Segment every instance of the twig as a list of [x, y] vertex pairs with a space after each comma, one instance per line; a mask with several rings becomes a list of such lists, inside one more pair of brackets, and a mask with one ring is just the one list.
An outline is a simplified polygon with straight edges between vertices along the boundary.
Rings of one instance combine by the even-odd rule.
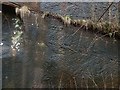
[[87, 90], [88, 90], [89, 86], [88, 85], [88, 80], [85, 81], [85, 82]]
[[73, 77], [75, 85], [76, 90], [77, 90], [77, 83], [75, 79], [75, 77]]
[[111, 78], [112, 88], [114, 88], [113, 81], [113, 76], [111, 72]]
[[106, 87], [105, 78], [104, 78], [102, 73], [101, 72], [103, 81], [104, 86], [104, 90], [106, 90]]
[[74, 32], [74, 33], [70, 35], [67, 39], [71, 36], [74, 36], [79, 30], [83, 28], [84, 25], [83, 25], [78, 29]]
[[104, 37], [110, 34], [104, 34], [106, 35], [102, 35], [102, 36], [97, 38], [95, 37], [93, 41], [93, 43], [92, 41], [87, 49], [87, 53], [89, 51], [91, 47], [95, 44], [95, 42]]
[[93, 82], [98, 89], [98, 86], [94, 79], [95, 78], [91, 75], [93, 74], [89, 72], [89, 71], [88, 69], [89, 76], [88, 76]]
[[59, 90], [60, 90], [62, 82], [63, 73], [62, 73], [60, 78], [59, 85]]
[[104, 15], [109, 9], [112, 5], [113, 3], [112, 1], [111, 3], [103, 13], [100, 17], [97, 22], [99, 22]]
[[72, 88], [71, 85], [71, 79], [70, 82], [70, 88]]
[[[88, 90], [89, 86], [88, 85], [88, 80], [84, 80], [87, 90]], [[83, 77], [84, 77], [84, 76], [83, 75]]]
[[[79, 30], [83, 28], [84, 25], [81, 26], [72, 34], [65, 39], [68, 39], [70, 37], [75, 35]], [[63, 37], [59, 38], [59, 40], [65, 37], [64, 35]], [[64, 39], [64, 41], [65, 41], [65, 40]]]
[[82, 76], [81, 83], [81, 88], [83, 88], [83, 84], [82, 86], [83, 81], [82, 81], [84, 78], [84, 76]]
[[79, 37], [78, 46], [79, 49], [79, 44], [80, 44], [83, 32], [84, 31], [82, 31]]

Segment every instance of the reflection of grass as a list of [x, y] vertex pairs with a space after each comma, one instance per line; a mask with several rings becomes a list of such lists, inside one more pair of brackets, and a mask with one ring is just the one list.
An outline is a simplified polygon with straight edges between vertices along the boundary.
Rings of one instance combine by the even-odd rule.
[[[83, 48], [81, 53], [80, 51], [80, 56], [81, 56], [83, 57], [78, 59], [80, 59], [79, 67], [81, 68], [78, 68], [80, 71], [87, 69], [86, 68], [85, 69], [83, 69], [82, 64], [85, 64], [86, 62], [86, 65], [90, 64], [92, 60], [89, 60], [90, 54], [91, 56], [92, 47], [94, 47], [95, 43], [100, 40], [104, 38], [106, 36], [114, 36], [114, 34], [118, 33], [118, 31], [120, 27], [116, 25], [111, 24], [113, 23], [103, 22], [95, 23], [89, 20], [72, 20], [71, 18], [71, 23], [69, 24], [72, 24], [76, 26], [80, 26], [80, 28], [76, 30], [75, 29], [73, 33], [72, 33], [66, 37], [65, 36], [58, 38], [58, 40], [62, 40], [63, 38], [63, 43], [64, 45], [64, 40], [65, 41], [69, 42], [68, 38], [72, 37], [78, 34], [80, 30], [84, 27], [89, 30], [94, 30], [92, 31], [99, 30], [96, 32], [101, 32], [105, 34], [103, 35], [99, 36], [98, 37], [96, 33], [96, 35], [91, 42], [86, 45], [86, 48]], [[81, 72], [81, 76], [79, 74], [79, 78], [82, 76], [83, 77], [85, 78], [83, 79], [84, 78], [79, 79], [78, 78], [78, 77], [73, 75], [74, 76], [65, 75], [65, 73], [61, 73], [59, 79], [58, 87], [59, 89], [64, 88], [88, 88], [86, 89], [91, 88], [102, 88], [100, 87], [107, 89], [105, 88], [115, 87], [113, 84], [114, 80], [113, 76], [108, 78], [109, 77], [105, 78], [105, 76], [103, 76], [99, 75], [98, 77], [94, 75], [93, 76], [93, 72], [88, 70], [83, 73], [83, 75]], [[65, 46], [61, 44], [58, 45], [63, 47], [61, 48], [63, 48], [65, 52], [68, 51], [65, 49], [69, 49], [70, 51], [75, 53], [79, 53], [79, 51], [74, 49], [74, 48], [71, 47], [73, 46], [65, 47]], [[78, 43], [80, 47], [80, 43], [82, 45], [81, 43], [82, 37], [83, 36], [81, 32], [79, 39], [79, 43]], [[59, 17], [54, 15], [53, 17]], [[112, 82], [108, 82], [110, 81], [111, 78]], [[56, 44], [57, 44], [57, 42], [53, 42]], [[65, 55], [67, 53], [62, 53]], [[70, 57], [71, 63], [72, 61], [72, 60]], [[84, 62], [81, 64], [82, 60]], [[73, 64], [69, 65], [72, 66], [74, 64], [72, 63]], [[80, 73], [77, 69], [76, 71]], [[71, 73], [69, 74], [71, 74], [75, 73], [73, 72]], [[87, 68], [88, 69], [90, 68], [88, 66]], [[73, 62], [75, 62], [74, 60], [73, 58]], [[108, 68], [107, 64], [105, 67], [107, 66]], [[108, 74], [107, 74], [108, 76], [110, 75]], [[102, 63], [97, 63], [100, 64]], [[62, 17], [61, 15], [60, 17]], [[79, 46], [78, 48], [80, 48]], [[102, 60], [101, 62], [103, 62]], [[106, 64], [105, 62], [104, 64]], [[69, 67], [71, 68], [73, 67]], [[68, 72], [67, 70], [66, 72]], [[103, 75], [105, 75], [104, 73]], [[107, 81], [108, 79], [109, 81]], [[102, 31], [103, 30], [105, 31]], [[117, 31], [114, 31], [115, 30]], [[68, 59], [69, 61], [69, 58]], [[88, 60], [90, 61], [87, 61]], [[94, 63], [94, 60], [93, 61]]]
[[77, 88], [86, 88], [88, 90], [90, 88], [103, 88], [105, 90], [108, 88], [118, 88], [116, 84], [115, 86], [116, 82], [115, 84], [116, 80], [113, 78], [112, 74], [113, 76], [112, 72], [109, 76], [109, 77], [106, 78], [105, 75], [104, 77], [102, 73], [100, 77], [99, 75], [100, 80], [98, 79], [96, 78], [98, 77], [93, 76], [91, 72], [89, 71], [87, 72], [90, 74], [86, 75], [88, 74], [84, 75], [82, 75], [82, 77], [78, 79], [77, 77], [73, 76], [66, 76], [66, 74], [64, 73], [61, 74], [59, 81], [59, 87], [58, 85], [59, 90], [62, 88], [75, 88], [77, 90]]
[[59, 85], [59, 90], [61, 87], [62, 81], [63, 73], [62, 73], [60, 78]]
[[[84, 25], [85, 29], [94, 30], [92, 31], [97, 30], [101, 32], [106, 33], [108, 33], [100, 37], [95, 37], [86, 50], [82, 51], [81, 55], [82, 55], [89, 57], [89, 52], [93, 46], [96, 41], [108, 35], [113, 36], [117, 33], [118, 35], [119, 33], [119, 29], [120, 27], [115, 24], [115, 25], [111, 23], [105, 22], [103, 22], [95, 23], [89, 20], [73, 20], [68, 17], [64, 16], [66, 17], [59, 16], [61, 15], [57, 15], [55, 16], [53, 13], [53, 17], [56, 17], [59, 19], [61, 19], [64, 23], [64, 24], [66, 23], [71, 24], [76, 26], [80, 26], [81, 28], [77, 30], [72, 34], [68, 37], [68, 38], [72, 36], [76, 36], [75, 35]], [[76, 79], [78, 78], [76, 76], [64, 75], [66, 74], [62, 73], [59, 80], [59, 86], [58, 84], [59, 89], [62, 88], [63, 81], [65, 85], [64, 86], [64, 87], [79, 88], [77, 87], [85, 88], [89, 89], [88, 88], [93, 86], [94, 87], [95, 85], [95, 88], [99, 88], [100, 83], [97, 83], [95, 76], [93, 76], [92, 71], [91, 73], [88, 69], [87, 75], [83, 75], [82, 77], [84, 78], [80, 79]], [[48, 81], [51, 79], [55, 80], [53, 79], [55, 78], [50, 78], [52, 77], [56, 74], [55, 70], [57, 70], [55, 66], [58, 66], [55, 64], [50, 63], [48, 64], [43, 68], [47, 71], [48, 69], [48, 72], [44, 72], [49, 76], [51, 77], [46, 77], [45, 80]], [[111, 85], [113, 89], [114, 87], [114, 80], [112, 72], [110, 76], [111, 81], [109, 86]], [[105, 79], [102, 75], [103, 82], [101, 83], [103, 83], [103, 87], [105, 88], [109, 87], [107, 85], [106, 77]], [[69, 49], [69, 50], [74, 52], [77, 53], [78, 53], [77, 51], [72, 48], [68, 46], [66, 47], [65, 48], [65, 49]], [[45, 47], [45, 45], [42, 41], [41, 43], [38, 43], [40, 47]], [[65, 21], [69, 18], [69, 22]], [[61, 51], [63, 50], [59, 51], [63, 54], [65, 53]], [[63, 48], [65, 47], [60, 45], [58, 46], [61, 46]], [[45, 15], [45, 13], [43, 17], [44, 19]], [[79, 40], [80, 42], [81, 38], [81, 36]], [[85, 58], [82, 59], [85, 61]], [[77, 82], [80, 81], [81, 81], [81, 83]], [[80, 60], [82, 60], [81, 57]], [[64, 80], [67, 79], [66, 81]], [[52, 73], [51, 71], [52, 69]], [[67, 86], [66, 84], [67, 82]], [[81, 34], [82, 36], [82, 33]], [[46, 68], [47, 67], [49, 68]]]
[[[78, 77], [74, 76], [74, 75], [70, 77], [66, 77], [65, 74], [62, 73], [59, 79], [59, 86], [58, 84], [59, 89], [62, 88], [68, 88], [66, 87], [73, 88], [88, 88], [86, 89], [91, 88], [108, 88], [115, 87], [117, 86], [114, 86], [113, 82], [114, 82], [114, 78], [111, 78], [114, 76], [107, 78], [103, 78], [100, 74], [98, 77], [94, 75], [93, 76], [93, 72], [88, 70], [87, 72], [84, 71], [86, 68], [84, 69], [83, 68], [82, 66], [84, 66], [83, 64], [87, 63], [86, 64], [86, 65], [90, 64], [90, 63], [95, 61], [93, 60], [89, 60], [91, 53], [91, 52], [93, 48], [97, 41], [104, 39], [104, 37], [109, 35], [110, 33], [114, 34], [115, 33], [111, 31], [103, 35], [97, 36], [97, 33], [94, 38], [93, 36], [92, 42], [91, 40], [90, 43], [87, 44], [85, 48], [82, 48], [82, 52], [80, 52], [71, 46], [70, 46], [66, 48], [72, 51], [70, 52], [79, 53], [81, 54], [79, 55], [83, 57], [81, 58], [80, 56], [79, 60], [80, 59], [79, 67], [81, 67], [77, 69], [79, 70], [75, 70], [79, 73], [81, 73], [78, 71], [82, 71], [82, 68], [83, 70], [84, 72], [88, 74], [83, 74], [81, 76], [83, 75], [84, 79], [78, 79]], [[63, 45], [66, 40], [68, 43], [70, 39], [72, 42], [73, 38], [72, 41], [70, 38], [68, 41], [68, 38], [72, 37], [79, 34], [79, 32], [82, 27], [81, 25], [79, 29], [73, 31], [73, 33], [72, 33], [66, 37], [64, 36], [57, 39], [59, 40], [63, 39]], [[113, 27], [108, 24], [112, 24], [106, 22], [106, 25], [104, 21], [104, 23], [101, 22], [99, 23], [100, 25], [98, 25], [100, 30], [102, 30], [103, 26], [102, 25], [103, 24], [105, 25], [105, 30], [106, 29], [110, 30], [110, 28], [106, 28], [107, 27]], [[76, 40], [79, 39], [79, 47], [77, 49], [81, 46], [83, 45], [81, 40], [83, 39], [81, 38], [84, 38], [82, 34], [83, 33], [81, 33], [79, 38], [76, 38]], [[88, 27], [93, 28], [92, 24], [91, 26], [90, 24], [91, 24], [90, 22], [88, 26], [86, 23], [87, 23], [87, 22], [83, 20], [84, 24], [85, 24], [87, 25], [83, 25], [84, 27]], [[66, 58], [69, 60], [70, 59], [72, 63], [71, 64], [70, 66], [72, 66], [74, 64], [73, 62], [75, 62], [75, 58], [69, 58], [70, 57]], [[67, 51], [65, 46], [64, 52], [65, 51], [66, 52]], [[66, 84], [70, 86], [66, 86], [63, 84]], [[111, 80], [113, 81], [111, 82], [109, 83], [110, 79]], [[100, 65], [103, 63], [99, 63], [97, 63]], [[95, 27], [94, 29], [98, 28], [95, 26], [94, 26]], [[109, 67], [106, 65], [105, 65], [105, 67]], [[62, 44], [58, 45], [61, 46], [62, 46]], [[66, 81], [63, 79], [67, 79]], [[57, 42], [53, 42], [56, 43], [57, 45]], [[89, 68], [88, 66], [87, 69], [89, 69]], [[109, 70], [108, 68], [106, 71], [106, 73], [108, 69]], [[94, 25], [96, 25], [95, 22]], [[66, 54], [65, 52], [64, 56]], [[96, 58], [97, 57], [93, 58], [96, 59]], [[108, 74], [107, 74], [108, 76], [110, 75]], [[87, 37], [89, 38], [89, 36]], [[89, 41], [89, 39], [87, 40]], [[73, 59], [73, 61], [71, 60]], [[102, 60], [101, 62], [103, 62]], [[71, 67], [69, 67], [71, 68], [73, 67]], [[104, 73], [103, 75], [105, 75]], [[108, 80], [109, 80], [108, 82], [107, 80]], [[69, 81], [69, 85], [68, 83]], [[87, 61], [88, 60], [90, 61]], [[105, 64], [107, 63], [104, 63]], [[94, 67], [93, 68], [94, 70]], [[80, 78], [80, 75], [79, 76]]]

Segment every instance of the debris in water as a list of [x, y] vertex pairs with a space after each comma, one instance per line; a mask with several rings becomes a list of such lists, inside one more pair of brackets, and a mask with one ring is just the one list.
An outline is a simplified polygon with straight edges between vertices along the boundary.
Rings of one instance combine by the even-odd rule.
[[41, 47], [45, 47], [46, 46], [45, 43], [42, 42], [37, 44]]
[[15, 11], [18, 16], [19, 13], [22, 19], [25, 15], [26, 13], [29, 17], [30, 11], [27, 6], [22, 6], [20, 9], [18, 8], [17, 7]]
[[1, 42], [0, 45], [1, 46], [4, 44]]
[[8, 79], [8, 76], [5, 76], [6, 79]]
[[64, 24], [66, 25], [70, 25], [71, 23], [71, 18], [68, 16], [64, 16], [66, 17], [63, 17]]

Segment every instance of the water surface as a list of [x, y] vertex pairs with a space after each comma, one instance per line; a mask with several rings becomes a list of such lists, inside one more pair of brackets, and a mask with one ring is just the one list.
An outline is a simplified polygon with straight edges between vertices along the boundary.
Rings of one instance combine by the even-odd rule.
[[23, 19], [24, 23], [17, 17], [13, 15], [4, 14], [2, 22], [2, 44], [3, 42], [2, 49], [2, 72], [3, 88], [59, 88], [96, 88], [106, 88], [104, 87], [114, 88], [114, 87], [118, 88], [118, 40], [114, 38], [107, 37], [104, 35], [94, 33], [79, 27], [69, 26], [66, 27], [63, 23], [53, 18], [48, 18], [42, 19], [39, 15], [35, 14], [31, 14], [30, 17], [26, 17]]

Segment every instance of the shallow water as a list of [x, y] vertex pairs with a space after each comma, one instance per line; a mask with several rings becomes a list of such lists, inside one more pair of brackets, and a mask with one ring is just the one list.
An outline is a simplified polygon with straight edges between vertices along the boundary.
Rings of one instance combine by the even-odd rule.
[[[10, 15], [5, 14], [5, 16], [3, 16], [2, 43], [3, 41], [2, 50], [2, 72], [3, 88], [12, 88], [10, 87], [17, 88], [76, 88], [80, 87], [83, 88], [102, 88], [107, 87], [111, 88], [114, 87], [118, 88], [118, 44], [119, 40], [91, 32], [90, 31], [83, 28], [79, 30], [78, 31], [79, 27], [69, 26], [68, 27], [64, 26], [61, 22], [53, 18], [49, 18], [42, 19], [39, 15], [36, 19], [36, 15], [32, 14], [30, 16], [23, 19], [24, 23], [24, 26], [23, 24], [16, 16]], [[16, 39], [16, 35], [15, 37], [17, 31], [19, 31], [24, 32], [20, 35], [19, 39]], [[17, 42], [17, 44], [16, 44], [11, 41], [13, 40]], [[17, 28], [16, 25], [20, 25], [18, 26], [22, 28]], [[17, 45], [19, 42], [21, 44]], [[19, 22], [16, 21], [18, 20]], [[15, 46], [13, 47], [10, 46]]]

